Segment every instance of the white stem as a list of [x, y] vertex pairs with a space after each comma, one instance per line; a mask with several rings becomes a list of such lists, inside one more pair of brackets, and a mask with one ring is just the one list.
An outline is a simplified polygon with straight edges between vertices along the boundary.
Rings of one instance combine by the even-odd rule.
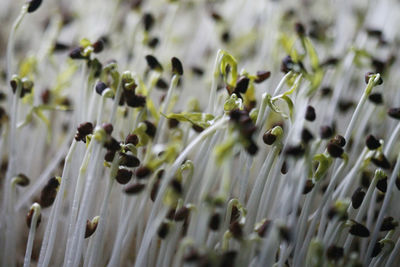
[[31, 222], [28, 239], [26, 251], [24, 259], [24, 267], [29, 267], [31, 262], [31, 257], [33, 245], [34, 240], [37, 226], [38, 219], [40, 215], [41, 209], [39, 204], [35, 203], [34, 203], [31, 208], [32, 209], [34, 210], [32, 217]]
[[364, 260], [364, 264], [368, 264], [371, 259], [372, 258], [370, 258], [376, 242], [378, 238], [379, 231], [380, 229], [386, 213], [395, 184], [400, 168], [400, 152], [397, 157], [396, 163], [388, 184], [386, 193], [384, 197], [384, 200], [379, 213], [374, 229], [372, 232], [371, 239]]

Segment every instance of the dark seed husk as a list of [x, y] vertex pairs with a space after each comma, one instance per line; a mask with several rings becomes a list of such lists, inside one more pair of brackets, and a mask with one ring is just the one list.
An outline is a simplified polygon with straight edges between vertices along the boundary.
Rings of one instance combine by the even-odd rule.
[[370, 231], [363, 225], [357, 222], [353, 221], [354, 224], [350, 227], [349, 233], [356, 236], [360, 237], [365, 238], [370, 236]]
[[315, 185], [312, 181], [313, 180], [308, 179], [307, 180], [304, 187], [303, 192], [303, 194], [309, 194], [307, 193], [311, 192]]
[[275, 141], [277, 137], [275, 137], [277, 136], [273, 134], [272, 135], [271, 130], [266, 131], [263, 135], [263, 139], [264, 143], [268, 145], [272, 145]]
[[398, 222], [394, 221], [394, 218], [392, 217], [385, 217], [380, 228], [380, 231], [389, 231], [394, 229], [398, 226]]
[[342, 147], [332, 142], [330, 142], [327, 146], [327, 150], [330, 155], [331, 156], [335, 158], [341, 157], [344, 151]]
[[116, 179], [119, 184], [127, 184], [131, 179], [132, 175], [132, 171], [129, 170], [124, 168], [122, 168], [117, 171]]
[[157, 233], [159, 237], [159, 238], [164, 239], [167, 235], [169, 231], [169, 227], [168, 223], [164, 222], [162, 222], [157, 231]]
[[219, 213], [214, 213], [210, 218], [209, 222], [208, 224], [210, 229], [214, 231], [217, 231], [219, 229], [220, 223], [220, 217]]
[[388, 113], [388, 115], [392, 118], [399, 120], [400, 118], [400, 108], [390, 108], [387, 113]]
[[377, 139], [372, 135], [368, 135], [366, 139], [366, 145], [370, 150], [374, 150], [380, 147], [381, 145], [381, 144], [378, 139]]
[[179, 75], [183, 75], [183, 67], [181, 62], [178, 58], [174, 57], [171, 60], [172, 68], [172, 72], [175, 74]]
[[376, 186], [381, 192], [386, 193], [387, 189], [387, 182], [388, 178], [387, 177], [382, 179], [381, 179], [377, 182]]
[[364, 198], [366, 194], [363, 190], [362, 187], [358, 187], [353, 194], [351, 198], [352, 202], [352, 206], [354, 209], [358, 209], [361, 205]]
[[137, 183], [130, 185], [124, 189], [125, 193], [129, 195], [134, 195], [139, 193], [142, 192], [145, 187], [145, 184]]
[[326, 254], [327, 254], [327, 257], [329, 260], [336, 261], [340, 260], [343, 257], [344, 253], [344, 249], [341, 247], [339, 247], [334, 245], [330, 245], [332, 246], [328, 247]]
[[148, 65], [150, 69], [158, 71], [162, 71], [163, 70], [162, 66], [159, 62], [155, 57], [151, 55], [148, 55], [145, 57]]
[[28, 3], [28, 7], [27, 11], [28, 13], [32, 13], [36, 11], [41, 5], [42, 4], [42, 0], [28, 0], [27, 3]]

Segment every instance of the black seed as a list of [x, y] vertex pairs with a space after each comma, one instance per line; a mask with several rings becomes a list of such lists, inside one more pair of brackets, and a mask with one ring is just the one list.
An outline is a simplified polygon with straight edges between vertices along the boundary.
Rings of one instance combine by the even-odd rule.
[[159, 238], [164, 239], [167, 235], [169, 231], [169, 227], [168, 223], [164, 222], [162, 222], [157, 231], [157, 233], [159, 237]]
[[271, 133], [272, 130], [271, 129], [267, 131], [263, 134], [263, 142], [268, 145], [272, 145], [275, 141], [277, 137], [277, 136]]
[[102, 82], [98, 82], [96, 85], [96, 93], [99, 93], [97, 94], [102, 95], [105, 89], [106, 90], [108, 88], [107, 84], [106, 84]]
[[378, 29], [369, 28], [367, 29], [366, 30], [367, 34], [372, 37], [374, 37], [380, 39], [383, 35], [382, 31]]
[[230, 223], [234, 223], [232, 222], [237, 221], [240, 219], [240, 212], [236, 205], [233, 205], [232, 208], [230, 219]]
[[388, 115], [392, 118], [399, 120], [400, 118], [400, 108], [390, 108], [387, 113], [388, 113]]
[[353, 194], [351, 198], [352, 202], [352, 206], [354, 209], [358, 209], [361, 205], [364, 198], [366, 194], [362, 189], [362, 187], [358, 187]]
[[385, 62], [383, 62], [383, 61], [376, 58], [372, 58], [371, 63], [371, 64], [374, 68], [375, 73], [380, 73], [380, 74], [384, 73], [386, 66]]
[[265, 237], [266, 234], [268, 229], [271, 224], [271, 220], [265, 220], [261, 226], [257, 229], [257, 232], [260, 237]]
[[175, 221], [183, 221], [187, 219], [189, 215], [190, 211], [190, 209], [184, 206], [182, 207], [176, 211], [174, 218]]
[[139, 160], [136, 156], [123, 153], [121, 153], [121, 158], [120, 165], [128, 167], [138, 167], [140, 165], [140, 161]]
[[235, 221], [229, 225], [229, 230], [236, 239], [241, 239], [243, 235], [242, 225], [237, 221]]
[[280, 228], [279, 226], [279, 232], [280, 236], [284, 241], [289, 242], [290, 242], [291, 238], [291, 233], [289, 228], [285, 226], [281, 226]]
[[85, 123], [80, 124], [77, 129], [77, 135], [76, 133], [75, 138], [78, 142], [79, 141], [81, 140], [85, 142], [85, 137], [90, 134], [92, 134], [93, 130], [93, 124], [89, 122], [85, 122]]
[[291, 57], [290, 56], [286, 56], [282, 61], [281, 66], [281, 68], [280, 68], [282, 72], [287, 73], [293, 69], [294, 63]]
[[331, 157], [332, 157], [336, 158], [341, 157], [344, 151], [342, 147], [336, 144], [337, 143], [330, 142], [327, 146], [327, 150]]
[[257, 71], [256, 76], [258, 77], [253, 81], [256, 83], [261, 83], [266, 80], [270, 77], [271, 73], [270, 71]]
[[370, 233], [368, 229], [363, 225], [353, 220], [353, 224], [350, 228], [349, 233], [356, 236], [365, 238], [368, 237], [369, 237]]
[[[28, 213], [26, 218], [26, 222], [29, 229], [31, 227], [33, 215], [34, 213], [34, 209], [30, 209]], [[37, 219], [36, 226], [37, 229], [40, 224], [41, 220], [41, 215], [40, 213]]]
[[330, 138], [333, 134], [333, 131], [331, 127], [327, 126], [322, 126], [320, 129], [320, 135], [322, 139], [326, 139]]
[[92, 44], [93, 48], [93, 52], [96, 53], [100, 53], [104, 48], [104, 41], [101, 39], [99, 39], [99, 40]]
[[249, 85], [250, 79], [244, 76], [238, 79], [236, 83], [235, 92], [244, 93], [242, 94], [246, 93], [247, 90]]
[[315, 185], [312, 181], [313, 180], [308, 179], [307, 180], [304, 186], [303, 193], [304, 194], [308, 194], [313, 189]]
[[290, 145], [286, 147], [285, 151], [285, 155], [290, 156], [298, 157], [302, 156], [305, 152], [305, 150], [303, 146], [301, 145]]
[[121, 150], [120, 149], [120, 143], [114, 138], [112, 137], [110, 138], [105, 142], [103, 146], [108, 150], [115, 151]]
[[109, 150], [108, 150], [105, 155], [104, 160], [108, 162], [112, 162], [114, 158], [115, 154], [115, 151]]
[[138, 95], [133, 95], [128, 98], [126, 98], [126, 101], [127, 105], [133, 108], [142, 107], [144, 107], [146, 103], [146, 97], [141, 95], [136, 94]]
[[119, 184], [127, 184], [130, 180], [132, 176], [133, 172], [127, 169], [122, 168], [117, 171], [116, 179]]
[[336, 245], [332, 245], [330, 246], [329, 246], [326, 252], [327, 257], [329, 260], [336, 261], [340, 260], [343, 257], [344, 253], [344, 249], [342, 247], [334, 246]]
[[228, 251], [226, 251], [222, 254], [220, 262], [219, 267], [234, 267], [235, 265], [235, 259], [237, 255], [237, 252], [232, 250]]
[[169, 128], [173, 129], [174, 128], [178, 127], [179, 123], [179, 121], [175, 119], [168, 119], [168, 124]]
[[256, 143], [255, 145], [255, 142], [251, 140], [250, 144], [248, 144], [245, 148], [245, 150], [251, 155], [255, 155], [258, 151], [258, 147]]
[[306, 144], [311, 141], [314, 137], [310, 131], [306, 128], [305, 127], [302, 131], [301, 136], [302, 141]]
[[145, 133], [149, 136], [153, 138], [154, 138], [154, 137], [156, 133], [156, 126], [151, 122], [146, 120], [146, 121], [143, 122], [146, 124], [146, 129]]
[[147, 176], [151, 174], [151, 169], [145, 166], [143, 166], [138, 168], [137, 168], [135, 172], [135, 176], [139, 179], [143, 179], [147, 177]]
[[147, 44], [148, 44], [149, 47], [154, 49], [155, 48], [156, 48], [159, 43], [159, 39], [156, 37], [154, 37], [150, 39]]
[[391, 164], [390, 163], [387, 159], [383, 154], [379, 154], [378, 157], [371, 158], [372, 163], [379, 167], [383, 168], [384, 169], [389, 169], [391, 168]]
[[231, 120], [237, 122], [238, 122], [243, 115], [244, 114], [243, 111], [242, 111], [238, 109], [234, 109], [230, 111], [229, 115]]
[[155, 20], [152, 14], [149, 13], [145, 13], [142, 20], [144, 25], [145, 31], [150, 31], [154, 25], [155, 21]]
[[176, 209], [174, 208], [170, 208], [166, 215], [166, 219], [173, 220], [174, 218]]
[[42, 0], [28, 0], [27, 3], [28, 3], [28, 7], [27, 11], [28, 13], [32, 13], [38, 9], [41, 5], [42, 4]]
[[41, 193], [40, 198], [39, 204], [44, 208], [48, 207], [52, 205], [56, 197], [57, 193], [57, 188], [59, 185], [59, 181], [54, 177], [52, 178], [51, 178], [43, 189]]
[[58, 42], [57, 42], [54, 44], [53, 51], [58, 52], [64, 51], [69, 49], [70, 46], [69, 45]]
[[150, 69], [154, 70], [159, 71], [159, 72], [163, 70], [163, 69], [160, 63], [159, 62], [155, 57], [151, 55], [148, 55], [145, 57], [148, 65]]
[[80, 47], [76, 47], [71, 50], [69, 54], [69, 57], [73, 59], [85, 59], [85, 57], [80, 53], [83, 52], [83, 47], [79, 46]]
[[400, 177], [397, 177], [396, 180], [395, 184], [396, 182], [396, 185], [397, 189], [400, 190]]
[[335, 206], [332, 206], [328, 211], [327, 216], [331, 221], [334, 217], [338, 216], [338, 220], [342, 221], [347, 220], [348, 216], [347, 212], [340, 212], [340, 214]]
[[314, 121], [316, 119], [316, 115], [314, 107], [310, 106], [308, 106], [306, 111], [305, 118], [306, 120], [310, 121]]
[[368, 148], [368, 149], [373, 150], [374, 150], [380, 147], [381, 145], [381, 144], [378, 139], [377, 139], [372, 135], [368, 135], [366, 139], [366, 144]]
[[168, 89], [168, 84], [163, 78], [159, 78], [157, 81], [156, 86], [157, 88], [162, 89]]
[[331, 95], [332, 91], [333, 90], [329, 87], [325, 87], [321, 89], [321, 94], [323, 97], [327, 97]]
[[204, 70], [200, 67], [196, 66], [192, 66], [194, 67], [191, 67], [191, 69], [194, 74], [198, 76], [202, 76], [204, 74]]
[[338, 102], [338, 108], [340, 112], [344, 113], [348, 111], [354, 106], [354, 102], [350, 100], [344, 99], [340, 99]]
[[21, 173], [20, 173], [16, 176], [18, 177], [17, 184], [18, 185], [22, 187], [28, 186], [30, 182], [30, 180], [25, 174]]
[[329, 66], [336, 66], [338, 64], [339, 60], [338, 58], [333, 57], [329, 57], [320, 64], [322, 67]]
[[15, 93], [18, 85], [17, 86], [17, 82], [15, 80], [11, 80], [10, 83], [10, 85], [12, 89], [13, 93]]
[[378, 242], [376, 242], [373, 249], [371, 256], [373, 258], [377, 256], [382, 250], [384, 246], [382, 243]]
[[156, 199], [160, 183], [160, 180], [156, 180], [152, 187], [150, 194], [150, 199], [154, 202]]
[[92, 60], [88, 60], [87, 63], [88, 68], [90, 69], [96, 79], [97, 78], [101, 75], [102, 67], [103, 67], [100, 61], [96, 58]]
[[223, 19], [223, 18], [220, 14], [215, 11], [212, 11], [210, 14], [212, 18], [213, 19], [218, 22], [222, 21]]
[[382, 179], [381, 179], [377, 182], [376, 186], [381, 192], [386, 193], [387, 189], [387, 182], [388, 178], [387, 177]]
[[361, 175], [361, 184], [364, 188], [368, 188], [370, 184], [371, 177], [371, 173], [366, 171], [363, 171]]
[[43, 104], [48, 104], [50, 103], [51, 95], [51, 91], [47, 89], [41, 93], [41, 99]]
[[281, 167], [281, 173], [285, 175], [286, 173], [287, 175], [288, 169], [286, 161], [284, 161]]
[[296, 24], [295, 22], [295, 32], [300, 36], [304, 36], [306, 32], [304, 25], [301, 23], [297, 22]]
[[214, 213], [210, 218], [209, 222], [208, 224], [210, 229], [214, 231], [217, 231], [219, 229], [220, 223], [220, 217], [219, 213]]
[[380, 231], [390, 231], [394, 229], [398, 226], [398, 222], [394, 221], [394, 218], [392, 217], [385, 217], [380, 228]]
[[378, 105], [383, 103], [383, 98], [381, 93], [371, 93], [373, 94], [369, 95], [368, 99], [375, 104]]
[[145, 184], [138, 183], [134, 183], [134, 184], [127, 186], [124, 190], [126, 194], [131, 195], [137, 194], [141, 192], [145, 188]]
[[227, 31], [225, 31], [221, 34], [221, 38], [222, 42], [227, 43], [231, 40], [231, 36], [229, 32], [230, 31], [225, 30]]
[[92, 223], [91, 221], [87, 220], [87, 222], [85, 232], [85, 238], [87, 238], [91, 236], [96, 231], [98, 223]]
[[340, 135], [336, 135], [331, 141], [332, 142], [340, 146], [340, 147], [344, 147], [346, 145], [346, 141], [344, 137]]
[[183, 190], [181, 183], [176, 179], [174, 179], [170, 182], [172, 183], [170, 184], [172, 188], [176, 193], [181, 194], [182, 194]]
[[178, 58], [174, 57], [171, 60], [172, 68], [172, 72], [175, 74], [179, 75], [183, 75], [183, 67], [181, 62]]
[[192, 128], [195, 132], [200, 133], [205, 130], [204, 129], [204, 128], [198, 125], [194, 124], [193, 123]]
[[137, 135], [135, 134], [130, 134], [126, 137], [125, 142], [125, 144], [133, 144], [135, 146], [138, 144], [139, 140]]
[[113, 131], [113, 125], [110, 123], [106, 123], [102, 124], [102, 127], [107, 134], [110, 135], [111, 135], [111, 134]]

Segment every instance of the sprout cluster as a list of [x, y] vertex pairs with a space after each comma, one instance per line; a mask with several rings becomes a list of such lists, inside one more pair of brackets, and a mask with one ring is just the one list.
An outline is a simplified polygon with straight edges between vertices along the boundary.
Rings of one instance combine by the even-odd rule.
[[158, 0], [78, 1], [6, 0], [0, 12], [0, 59], [2, 75], [0, 79], [0, 194], [1, 200], [0, 233], [0, 266], [15, 266], [253, 266], [396, 266], [400, 259], [400, 144], [400, 96], [397, 79], [400, 38], [397, 27], [400, 16], [400, 2], [393, 0], [371, 1], [264, 1]]

